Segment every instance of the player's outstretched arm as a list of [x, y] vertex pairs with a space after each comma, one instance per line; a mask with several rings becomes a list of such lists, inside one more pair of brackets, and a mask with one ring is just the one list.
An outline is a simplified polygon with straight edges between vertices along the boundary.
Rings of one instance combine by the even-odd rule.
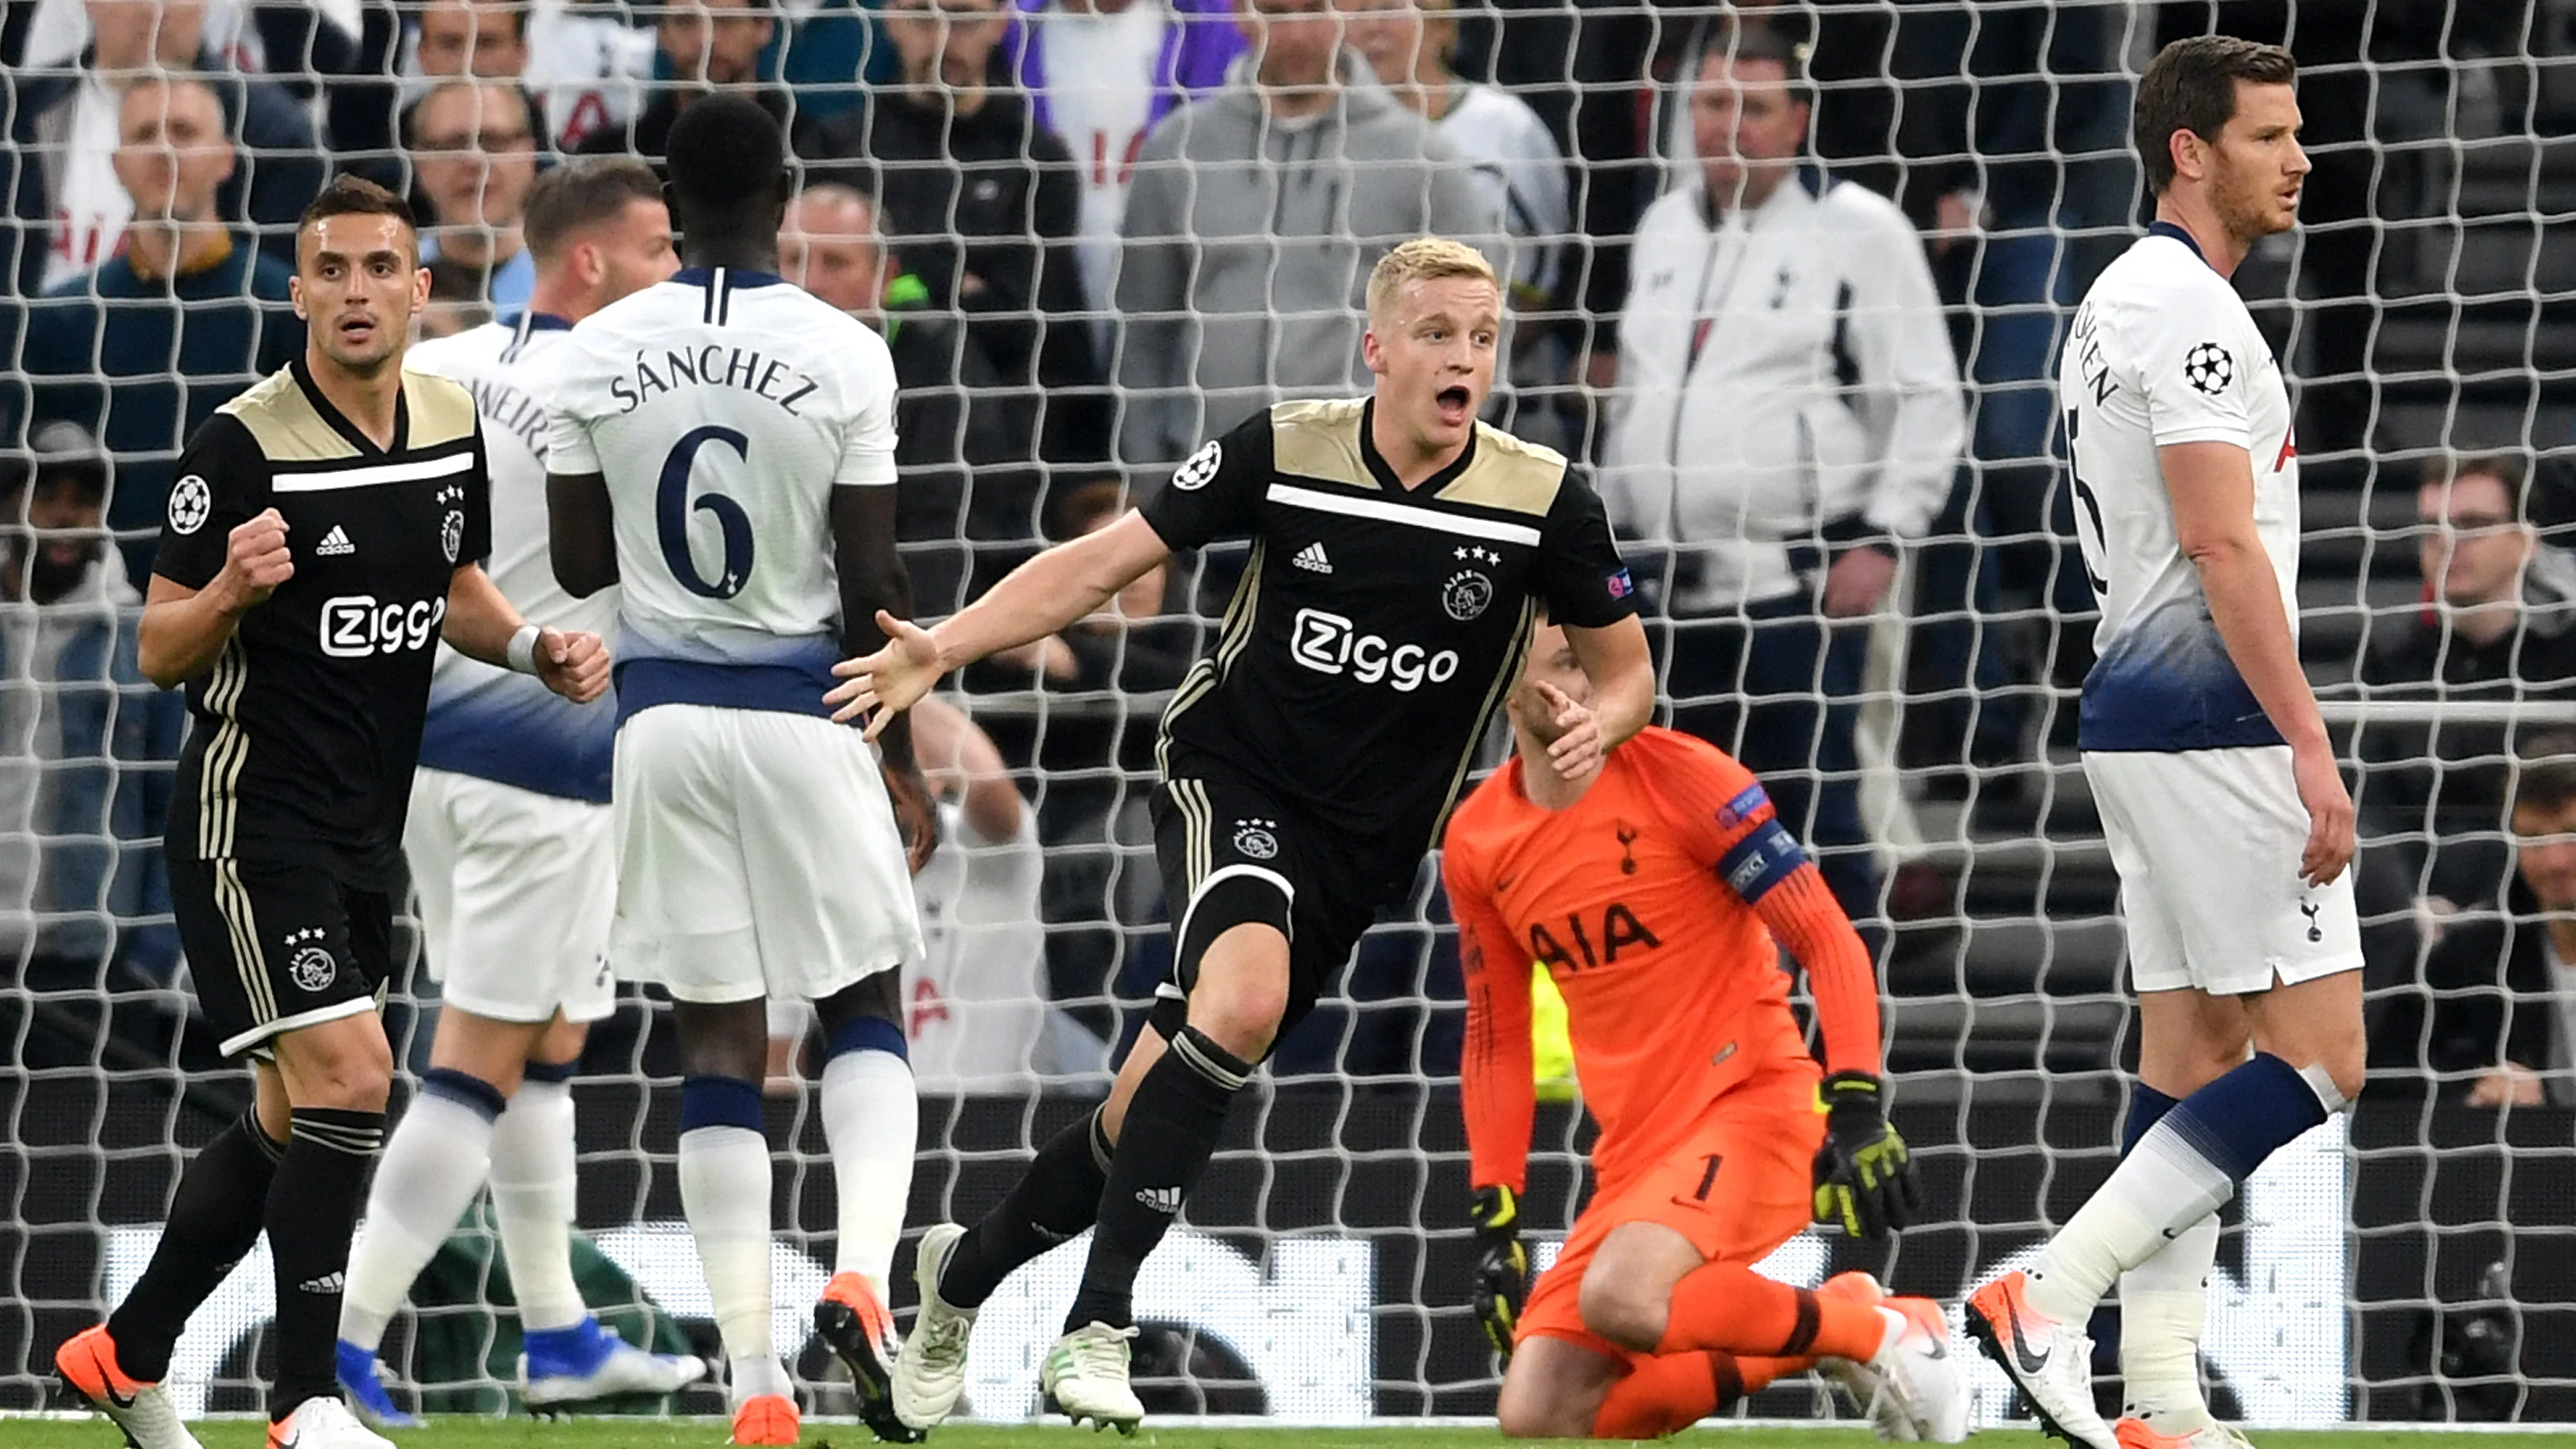
[[1650, 723], [1654, 704], [1654, 668], [1641, 622], [1632, 615], [1600, 629], [1565, 625], [1566, 638], [1592, 687], [1588, 721], [1576, 721], [1549, 749], [1551, 761], [1561, 775], [1574, 780], [1597, 768], [1610, 751]]
[[203, 589], [192, 589], [158, 573], [150, 581], [145, 608], [138, 626], [138, 665], [145, 677], [162, 688], [173, 688], [210, 668], [236, 629], [242, 616], [293, 575], [293, 565], [286, 541], [288, 525], [272, 507], [230, 529], [224, 563]]
[[1527, 1154], [1534, 1118], [1529, 957], [1516, 946], [1467, 850], [1453, 832], [1443, 855], [1443, 879], [1457, 926], [1467, 1001], [1466, 1047], [1461, 1058], [1461, 1106], [1470, 1154], [1471, 1197], [1468, 1213], [1479, 1251], [1471, 1297], [1478, 1319], [1495, 1351], [1508, 1361], [1528, 1282], [1528, 1258], [1518, 1230], [1517, 1199], [1525, 1183]]
[[1110, 526], [1051, 548], [1022, 564], [967, 608], [927, 630], [884, 614], [877, 621], [888, 642], [871, 654], [842, 661], [833, 671], [845, 681], [825, 695], [840, 722], [867, 715], [867, 736], [875, 739], [893, 717], [927, 693], [942, 674], [995, 652], [1047, 636], [1100, 609], [1123, 587], [1170, 557], [1170, 549], [1140, 513], [1131, 511]]
[[2247, 450], [2230, 442], [2202, 441], [2160, 446], [2158, 463], [2171, 498], [2177, 545], [2197, 570], [2212, 619], [2229, 656], [2273, 726], [2291, 746], [2297, 791], [2312, 820], [2301, 862], [2302, 877], [2319, 886], [2336, 879], [2351, 861], [2355, 848], [2355, 812], [2289, 628], [2284, 598], [2255, 523], [2253, 464]]
[[577, 703], [590, 703], [604, 694], [610, 678], [610, 658], [604, 642], [594, 632], [545, 629], [529, 624], [478, 563], [460, 564], [452, 574], [442, 638], [466, 656], [537, 677], [553, 691]]
[[604, 477], [600, 473], [569, 474], [549, 473], [547, 477], [550, 557], [559, 584], [575, 598], [585, 598], [619, 582], [615, 548], [613, 511]]

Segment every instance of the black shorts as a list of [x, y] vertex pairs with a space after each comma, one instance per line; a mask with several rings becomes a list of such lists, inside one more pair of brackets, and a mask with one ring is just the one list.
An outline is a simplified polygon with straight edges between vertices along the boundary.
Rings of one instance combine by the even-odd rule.
[[393, 904], [388, 892], [350, 887], [317, 865], [241, 859], [195, 860], [172, 854], [167, 863], [175, 921], [201, 1008], [226, 1055], [270, 1056], [268, 1045], [279, 1033], [377, 1009], [392, 971]]
[[1166, 779], [1149, 798], [1173, 939], [1171, 977], [1159, 985], [1148, 1023], [1169, 1040], [1186, 1021], [1186, 1002], [1206, 947], [1231, 926], [1255, 921], [1283, 928], [1289, 938], [1290, 980], [1286, 1008], [1274, 1042], [1310, 1014], [1321, 992], [1348, 961], [1381, 906], [1410, 887], [1419, 854], [1397, 869], [1387, 855], [1284, 805], [1272, 792], [1247, 782], [1202, 774]]

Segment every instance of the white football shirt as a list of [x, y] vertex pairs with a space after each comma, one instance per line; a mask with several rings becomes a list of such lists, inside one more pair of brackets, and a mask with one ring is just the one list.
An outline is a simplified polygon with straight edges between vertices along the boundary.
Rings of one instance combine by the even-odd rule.
[[[571, 324], [558, 316], [527, 313], [415, 345], [406, 355], [405, 367], [452, 378], [468, 387], [483, 422], [489, 471], [493, 550], [485, 570], [527, 621], [551, 628], [611, 633], [617, 620], [617, 592], [612, 589], [577, 600], [561, 589], [552, 566], [545, 484], [550, 422], [542, 400], [571, 337]], [[420, 763], [562, 797], [606, 802], [616, 713], [611, 704], [576, 705], [554, 694], [535, 678], [469, 658], [442, 642], [437, 651]]]
[[2257, 531], [2279, 581], [2293, 638], [2300, 527], [2299, 471], [2283, 374], [2240, 296], [2208, 264], [2185, 231], [2161, 221], [2100, 275], [2080, 306], [2061, 356], [2059, 390], [2068, 437], [2079, 543], [2101, 615], [2095, 636], [2097, 659], [2083, 686], [2079, 738], [2081, 749], [2171, 751], [2283, 744], [2220, 641], [2194, 567], [2180, 550], [2157, 448], [2186, 442], [2223, 442], [2246, 449], [2253, 469]]
[[[819, 714], [839, 647], [840, 601], [827, 502], [834, 487], [891, 487], [895, 482], [895, 377], [888, 349], [876, 331], [772, 274], [692, 267], [582, 320], [553, 368], [550, 471], [602, 474], [612, 504], [620, 580], [621, 707], [672, 699]], [[647, 664], [677, 667], [655, 671], [651, 695], [638, 698], [633, 671]]]
[[133, 213], [132, 199], [113, 170], [113, 157], [120, 144], [121, 91], [110, 89], [93, 73], [85, 73], [76, 85], [58, 144], [46, 158], [52, 194], [53, 234], [41, 285], [48, 290], [77, 280], [116, 254]]
[[923, 956], [905, 971], [910, 1059], [917, 1082], [925, 1091], [1023, 1091], [1034, 1073], [1053, 1065], [1043, 1044], [1048, 1008], [1043, 971], [1044, 929], [1039, 912], [1043, 861], [1032, 810], [1024, 808], [1016, 838], [990, 841], [974, 830], [955, 803], [942, 803], [943, 845], [913, 881], [924, 940]]
[[1114, 13], [1083, 12], [1058, 4], [1021, 16], [1022, 23], [1043, 31], [1048, 119], [1071, 152], [1081, 178], [1079, 263], [1092, 307], [1106, 310], [1113, 295], [1119, 229], [1137, 155], [1152, 124], [1158, 87], [1157, 67], [1175, 21], [1161, 0], [1140, 0]]

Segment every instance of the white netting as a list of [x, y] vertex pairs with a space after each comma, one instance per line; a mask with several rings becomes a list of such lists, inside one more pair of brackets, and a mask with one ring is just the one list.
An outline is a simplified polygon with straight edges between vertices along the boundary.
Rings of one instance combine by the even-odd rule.
[[[2271, 1163], [2230, 1219], [2207, 1345], [2221, 1411], [2261, 1425], [2423, 1417], [2576, 1419], [2576, 1110], [2570, 1002], [2509, 882], [2508, 763], [2576, 676], [2576, 569], [2553, 551], [2576, 368], [2564, 340], [2576, 300], [2576, 5], [2563, 0], [2127, 5], [2048, 0], [1742, 5], [1731, 15], [1811, 47], [1814, 156], [1896, 201], [1920, 232], [1966, 399], [1966, 445], [1885, 610], [1754, 713], [1795, 758], [1768, 762], [1775, 788], [1824, 782], [1816, 842], [1884, 944], [1900, 1125], [1925, 1158], [1933, 1220], [1886, 1251], [1795, 1239], [1772, 1268], [1807, 1281], [1850, 1265], [1947, 1300], [2033, 1246], [2109, 1167], [2132, 1046], [2111, 866], [2072, 751], [2072, 706], [2092, 627], [2055, 453], [2054, 348], [2074, 299], [2137, 223], [2129, 86], [2159, 42], [2212, 27], [2292, 46], [2315, 170], [2298, 233], [2262, 245], [2238, 277], [2292, 377], [2307, 490], [2303, 653], [2359, 772], [2375, 1072], [2359, 1114]], [[330, 166], [415, 185], [437, 219], [443, 326], [507, 308], [525, 278], [470, 213], [478, 189], [503, 212], [543, 150], [650, 130], [674, 60], [764, 84], [792, 112], [810, 173], [874, 191], [897, 274], [881, 301], [906, 366], [906, 548], [933, 612], [1100, 507], [1111, 449], [1150, 465], [1277, 390], [1339, 391], [1352, 380], [1348, 231], [1445, 226], [1455, 207], [1504, 209], [1520, 338], [1500, 421], [1590, 459], [1619, 413], [1616, 316], [1652, 256], [1626, 245], [1645, 207], [1693, 165], [1684, 85], [1728, 9], [1534, 0], [1457, 7], [1459, 87], [1433, 91], [1469, 164], [1317, 160], [1311, 125], [1272, 128], [1265, 160], [1183, 169], [1136, 142], [1185, 89], [1244, 84], [1223, 5], [1135, 0], [1123, 20], [1020, 14], [990, 61], [1000, 99], [927, 112], [901, 101], [904, 49], [932, 12], [823, 0], [673, 6], [535, 0], [520, 45], [490, 43], [503, 6], [216, 1], [160, 63], [215, 56], [233, 163], [215, 196], [272, 253]], [[124, 1289], [150, 1247], [178, 1167], [246, 1095], [188, 1014], [156, 846], [181, 719], [132, 669], [134, 597], [185, 428], [295, 346], [281, 275], [218, 247], [182, 248], [175, 284], [114, 254], [138, 192], [186, 188], [114, 153], [118, 102], [86, 69], [111, 52], [151, 65], [153, 4], [37, 0], [0, 7], [12, 223], [0, 319], [0, 443], [46, 455], [0, 589], [0, 941], [8, 1129], [0, 1170], [0, 1407], [42, 1402], [52, 1346]], [[1492, 1365], [1466, 1307], [1465, 1174], [1454, 1087], [1461, 1007], [1447, 917], [1428, 872], [1247, 1102], [1200, 1198], [1139, 1289], [1151, 1343], [1149, 1403], [1312, 1419], [1489, 1411]], [[1179, 568], [1132, 628], [1075, 631], [1046, 656], [967, 672], [959, 699], [1017, 773], [1044, 840], [1042, 978], [1059, 1017], [1023, 1060], [1072, 1068], [1089, 1033], [1128, 1029], [1168, 947], [1142, 814], [1153, 716], [1240, 562], [1220, 551]], [[666, 1013], [633, 994], [585, 1058], [581, 1224], [607, 1259], [680, 1320], [704, 1309], [672, 1182], [676, 1065]], [[927, 1104], [912, 1223], [978, 1214], [1099, 1082], [1081, 1072]], [[2529, 467], [2542, 552], [2506, 578], [2505, 634], [2426, 613], [2418, 535], [2446, 558], [2518, 538], [2454, 493], [2447, 526], [2418, 525], [2424, 460], [2497, 448]], [[464, 1233], [388, 1353], [449, 1407], [492, 1407], [515, 1328], [487, 1312], [489, 1238]], [[1014, 1281], [978, 1329], [974, 1406], [992, 1416], [1028, 1411], [1036, 1346], [1076, 1270], [1061, 1257]], [[799, 1305], [829, 1263], [830, 1179], [810, 1101], [780, 1098], [782, 1305]], [[268, 1273], [256, 1258], [207, 1312], [173, 1373], [184, 1403], [244, 1408]], [[1689, 722], [1733, 734], [1740, 675], [1725, 607], [1653, 622]], [[1544, 1109], [1528, 1213], [1560, 1230], [1581, 1191], [1580, 1132], [1562, 1104]], [[99, 520], [64, 510], [68, 419], [115, 456], [114, 546], [81, 570]], [[544, 124], [518, 129], [507, 100], [401, 118], [465, 54], [525, 79]], [[1635, 555], [1660, 604], [1704, 583], [1706, 537]], [[1351, 3], [1353, 45], [1402, 55], [1415, 11]], [[2500, 1061], [2532, 1068], [2534, 1104], [2504, 1114], [2468, 1100]], [[993, 123], [1016, 73], [1045, 93], [1048, 132]], [[982, 149], [963, 173], [914, 148], [942, 128]], [[428, 1023], [399, 985], [391, 1020], [420, 1061]], [[1805, 1415], [1825, 1401], [1798, 1380], [1753, 1407]], [[1116, 235], [1131, 193], [1167, 224], [1152, 237]], [[1331, 244], [1271, 246], [1268, 229], [1300, 225]], [[1197, 286], [1265, 300], [1229, 318]], [[408, 166], [406, 144], [477, 148]]]

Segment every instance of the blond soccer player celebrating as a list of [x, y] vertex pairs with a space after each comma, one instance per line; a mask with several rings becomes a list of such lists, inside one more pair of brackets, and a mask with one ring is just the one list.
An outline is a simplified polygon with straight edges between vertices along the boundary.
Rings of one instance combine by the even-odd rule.
[[1561, 623], [1592, 690], [1590, 705], [1566, 704], [1551, 759], [1579, 777], [1647, 720], [1652, 670], [1632, 591], [1597, 496], [1556, 455], [1476, 421], [1493, 379], [1503, 300], [1490, 264], [1461, 243], [1424, 237], [1391, 249], [1369, 277], [1364, 358], [1377, 379], [1370, 399], [1276, 403], [1200, 449], [1140, 511], [1029, 561], [973, 605], [929, 631], [887, 618], [888, 647], [842, 665], [833, 701], [879, 728], [953, 667], [1052, 633], [1094, 610], [1175, 550], [1248, 539], [1252, 551], [1218, 639], [1183, 682], [1162, 721], [1153, 816], [1175, 940], [1172, 972], [1103, 1109], [1051, 1140], [1007, 1198], [971, 1230], [942, 1224], [924, 1234], [914, 1268], [923, 1306], [894, 1376], [896, 1412], [917, 1429], [940, 1424], [959, 1400], [973, 1314], [1009, 1272], [1086, 1227], [1098, 1228], [1063, 1334], [1041, 1364], [1041, 1386], [1071, 1419], [1133, 1431], [1143, 1411], [1128, 1382], [1134, 1279], [1199, 1180], [1235, 1095], [1281, 1034], [1305, 1016], [1380, 908], [1409, 890], [1543, 609]]

